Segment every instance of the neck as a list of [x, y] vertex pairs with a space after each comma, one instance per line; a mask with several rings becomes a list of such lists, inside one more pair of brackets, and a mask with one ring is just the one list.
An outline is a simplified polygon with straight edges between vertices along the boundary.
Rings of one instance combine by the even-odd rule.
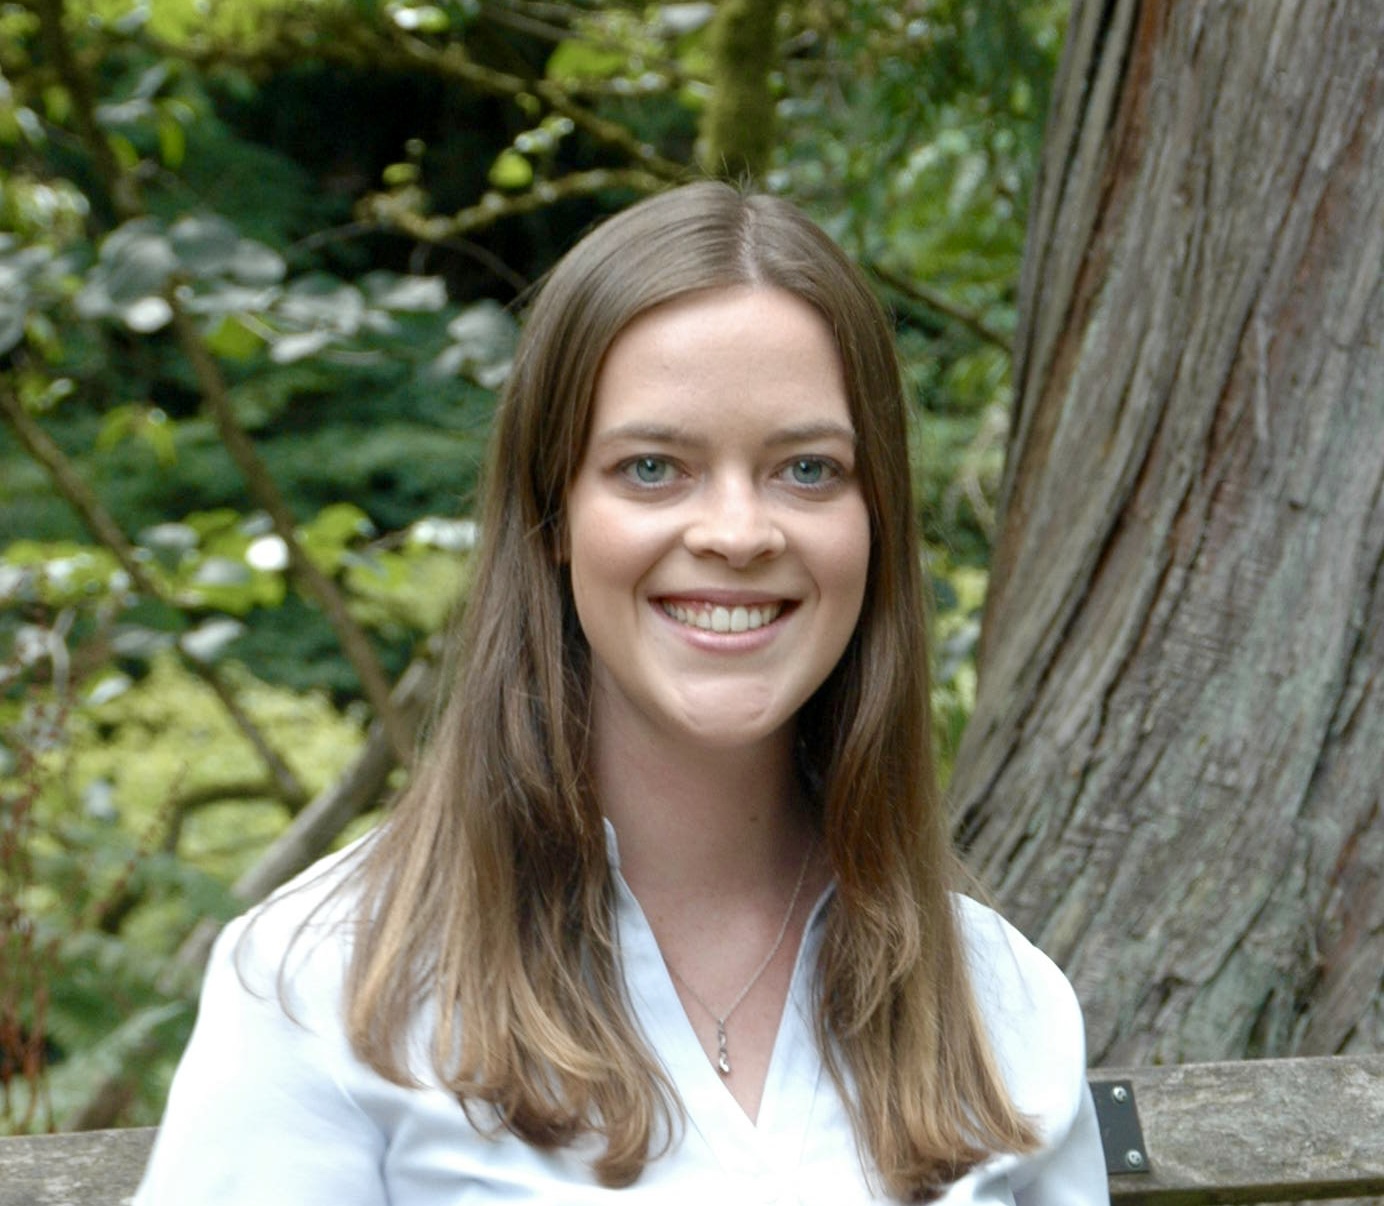
[[741, 886], [763, 885], [766, 871], [794, 873], [810, 839], [811, 824], [799, 800], [790, 731], [753, 748], [710, 751], [686, 747], [641, 734], [635, 740], [597, 724], [593, 733], [593, 765], [599, 802], [618, 835], [622, 873], [636, 893], [655, 885], [661, 892], [734, 891]]

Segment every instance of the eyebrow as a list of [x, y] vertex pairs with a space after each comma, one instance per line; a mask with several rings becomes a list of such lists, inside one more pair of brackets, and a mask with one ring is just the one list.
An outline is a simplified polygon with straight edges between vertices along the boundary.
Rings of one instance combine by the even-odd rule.
[[[709, 442], [687, 429], [674, 425], [639, 422], [629, 422], [595, 433], [595, 440], [604, 443], [626, 440], [656, 443], [674, 443], [700, 447]], [[770, 446], [788, 445], [826, 438], [840, 439], [854, 446], [856, 442], [856, 433], [851, 426], [832, 420], [824, 420], [794, 425], [774, 432], [766, 443]]]

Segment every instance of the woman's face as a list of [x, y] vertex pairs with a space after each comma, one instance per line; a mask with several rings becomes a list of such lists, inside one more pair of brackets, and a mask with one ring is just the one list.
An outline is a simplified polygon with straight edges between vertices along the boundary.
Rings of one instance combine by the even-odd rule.
[[589, 439], [567, 500], [566, 547], [577, 614], [592, 651], [594, 724], [626, 727], [628, 735], [725, 748], [791, 737], [793, 717], [837, 664], [859, 619], [867, 573], [871, 530], [856, 465], [856, 443], [839, 355], [830, 328], [813, 306], [779, 289], [746, 287], [697, 293], [656, 308], [636, 318], [613, 342], [596, 382]]

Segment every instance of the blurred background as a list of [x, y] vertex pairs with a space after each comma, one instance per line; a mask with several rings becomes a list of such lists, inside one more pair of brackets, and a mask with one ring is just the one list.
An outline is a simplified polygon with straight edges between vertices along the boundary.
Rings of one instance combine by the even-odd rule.
[[913, 405], [913, 455], [935, 601], [937, 740], [946, 772], [975, 698], [974, 656], [1008, 422], [1020, 252], [1067, 5], [1049, 0], [826, 0], [650, 4], [572, 0], [31, 0], [0, 4], [0, 671], [0, 1133], [153, 1122], [188, 1026], [207, 922], [228, 918], [325, 848], [366, 828], [397, 787], [429, 693], [436, 636], [465, 590], [474, 484], [528, 290], [591, 223], [649, 193], [701, 173], [747, 178], [804, 206], [868, 272], [894, 315]]

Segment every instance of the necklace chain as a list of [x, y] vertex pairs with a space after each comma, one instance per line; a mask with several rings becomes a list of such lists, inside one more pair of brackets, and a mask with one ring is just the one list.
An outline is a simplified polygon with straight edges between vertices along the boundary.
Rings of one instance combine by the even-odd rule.
[[732, 1070], [729, 1056], [726, 1023], [760, 979], [782, 946], [805, 880], [806, 872], [816, 845], [814, 840], [809, 846], [800, 867], [795, 885], [777, 934], [770, 948], [752, 975], [723, 1014], [719, 1015], [702, 998], [681, 974], [665, 959], [665, 963], [673, 977], [681, 984], [692, 998], [716, 1023], [718, 1048], [716, 1067], [722, 1076], [729, 1076]]

